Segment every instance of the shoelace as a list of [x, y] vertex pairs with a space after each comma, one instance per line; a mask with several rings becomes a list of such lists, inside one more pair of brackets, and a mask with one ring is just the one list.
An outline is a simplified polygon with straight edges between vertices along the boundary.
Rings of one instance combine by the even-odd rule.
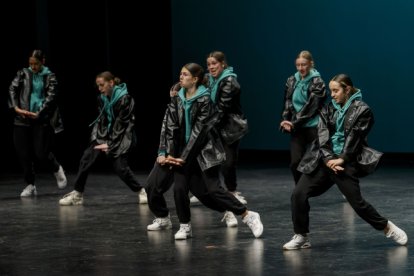
[[258, 225], [258, 222], [253, 215], [252, 215], [248, 217], [246, 221], [246, 224], [250, 226], [255, 227]]
[[394, 237], [399, 240], [400, 238], [401, 240], [402, 236], [400, 232], [398, 231], [390, 230], [387, 236], [388, 237]]

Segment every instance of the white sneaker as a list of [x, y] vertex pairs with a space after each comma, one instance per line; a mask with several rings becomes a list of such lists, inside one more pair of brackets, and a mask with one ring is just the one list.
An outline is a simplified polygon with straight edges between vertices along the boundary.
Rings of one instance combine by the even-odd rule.
[[234, 191], [236, 192], [231, 192], [242, 204], [246, 205], [247, 203], [247, 202], [244, 196], [242, 196], [240, 192], [238, 192]]
[[180, 224], [180, 228], [176, 234], [175, 235], [175, 240], [184, 240], [192, 237], [192, 232], [191, 223], [187, 223], [189, 224]]
[[147, 204], [148, 202], [147, 194], [145, 190], [145, 188], [142, 188], [138, 193], [138, 200], [139, 204]]
[[390, 221], [388, 221], [388, 227], [389, 229], [386, 235], [387, 238], [391, 238], [397, 243], [401, 245], [406, 245], [408, 241], [408, 238], [406, 233], [405, 232]]
[[36, 196], [37, 194], [36, 186], [32, 184], [28, 184], [30, 185], [27, 185], [25, 189], [21, 192], [20, 196], [23, 197]]
[[59, 170], [55, 173], [54, 174], [54, 175], [56, 179], [58, 188], [60, 189], [64, 189], [67, 185], [67, 179], [66, 177], [62, 166], [59, 166]]
[[260, 215], [256, 212], [250, 211], [248, 211], [247, 215], [243, 218], [243, 222], [248, 225], [251, 230], [252, 231], [254, 236], [257, 238], [261, 236], [263, 232], [263, 225], [260, 219]]
[[283, 245], [283, 249], [286, 250], [293, 250], [310, 248], [311, 246], [309, 239], [307, 236], [304, 236], [300, 234], [295, 234], [290, 241]]
[[225, 219], [227, 227], [236, 227], [238, 226], [238, 222], [237, 219], [233, 213], [234, 212], [228, 211], [226, 211], [224, 215], [224, 216], [221, 221], [223, 222]]
[[193, 196], [190, 198], [190, 204], [197, 205], [195, 204], [200, 204], [200, 202], [197, 197]]
[[166, 216], [168, 217], [163, 217], [155, 218], [153, 221], [153, 223], [147, 226], [147, 230], [150, 231], [157, 231], [167, 229], [171, 229], [172, 227], [172, 223], [170, 217], [170, 215]]
[[73, 190], [73, 191], [63, 196], [63, 198], [59, 200], [59, 204], [63, 206], [78, 205], [82, 205], [83, 203], [83, 194], [75, 190]]

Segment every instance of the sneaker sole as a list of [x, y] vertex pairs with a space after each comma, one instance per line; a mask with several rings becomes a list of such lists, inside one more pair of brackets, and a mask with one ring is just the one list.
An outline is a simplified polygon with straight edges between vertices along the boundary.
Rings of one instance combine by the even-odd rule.
[[155, 229], [149, 229], [147, 226], [147, 231], [159, 231], [172, 229], [172, 224], [171, 226], [163, 227]]
[[310, 243], [306, 243], [300, 247], [294, 248], [288, 248], [284, 246], [283, 245], [283, 250], [288, 250], [286, 251], [291, 250], [296, 250], [303, 249], [307, 249], [311, 248], [311, 244]]

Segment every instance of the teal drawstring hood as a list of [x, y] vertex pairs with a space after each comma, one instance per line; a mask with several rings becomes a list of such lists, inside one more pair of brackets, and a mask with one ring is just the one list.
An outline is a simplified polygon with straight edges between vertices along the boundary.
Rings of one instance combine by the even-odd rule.
[[32, 84], [32, 92], [30, 96], [30, 111], [35, 113], [39, 111], [42, 107], [44, 100], [45, 100], [44, 87], [43, 79], [45, 75], [49, 75], [51, 72], [48, 67], [44, 66], [43, 66], [41, 71], [37, 72], [39, 73], [34, 73], [31, 68], [32, 67], [28, 67], [29, 71], [33, 73]]
[[113, 107], [121, 97], [128, 94], [127, 88], [125, 83], [121, 83], [123, 84], [116, 85], [114, 86], [112, 95], [111, 95], [110, 99], [106, 96], [102, 94], [100, 95], [102, 102], [103, 100], [104, 105], [99, 115], [90, 125], [91, 126], [95, 124], [100, 118], [103, 114], [105, 114], [108, 120], [108, 126], [107, 126], [109, 133], [111, 130], [112, 122], [114, 118]]
[[331, 138], [331, 141], [333, 145], [333, 150], [336, 155], [338, 155], [342, 152], [344, 145], [345, 141], [344, 128], [344, 122], [346, 113], [350, 105], [356, 100], [362, 100], [362, 95], [361, 90], [357, 90], [348, 100], [342, 107], [332, 99], [332, 103], [334, 107], [336, 110], [334, 116], [335, 117], [336, 115], [336, 130], [334, 134]]
[[[314, 77], [320, 77], [320, 73], [315, 69], [311, 69], [308, 74], [303, 80], [301, 77], [300, 73], [296, 72], [294, 76], [296, 81], [292, 98], [292, 101], [294, 108], [296, 112], [300, 112], [300, 111], [307, 102], [308, 100], [308, 91], [309, 85], [311, 81]], [[313, 127], [317, 126], [319, 118], [319, 116], [315, 116], [315, 117], [311, 119], [303, 126], [308, 127]]]
[[214, 102], [212, 103], [216, 103], [216, 100], [218, 85], [222, 79], [223, 79], [229, 76], [233, 76], [233, 77], [237, 78], [237, 76], [233, 71], [233, 67], [226, 67], [228, 68], [224, 69], [218, 78], [216, 79], [209, 74], [208, 76], [209, 80], [209, 86], [211, 90], [211, 100]]
[[182, 101], [185, 114], [185, 137], [186, 143], [189, 141], [191, 133], [191, 108], [193, 103], [199, 98], [205, 95], [209, 95], [209, 89], [203, 85], [199, 85], [197, 89], [196, 93], [192, 98], [186, 99], [185, 93], [187, 89], [183, 88], [182, 87], [178, 93], [178, 95]]

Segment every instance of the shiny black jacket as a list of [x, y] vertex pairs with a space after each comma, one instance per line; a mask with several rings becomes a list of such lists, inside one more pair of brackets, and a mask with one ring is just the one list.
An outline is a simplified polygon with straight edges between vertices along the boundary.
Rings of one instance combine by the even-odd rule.
[[[196, 159], [200, 167], [203, 171], [207, 169], [223, 163], [225, 159], [225, 155], [223, 145], [219, 135], [214, 127], [215, 119], [212, 119], [213, 109], [212, 103], [209, 95], [198, 98], [192, 105], [191, 110], [191, 134], [188, 142], [185, 141], [185, 115], [182, 100], [178, 97], [172, 97], [165, 114], [160, 137], [160, 148], [165, 149], [166, 155], [170, 155], [174, 157], [182, 158], [187, 163], [192, 162]], [[162, 144], [163, 136], [165, 140], [165, 148]]]
[[[99, 117], [99, 120], [94, 124], [90, 139], [92, 143], [102, 144], [107, 143], [108, 145], [108, 150], [107, 155], [111, 157], [116, 158], [123, 154], [128, 153], [135, 140], [135, 133], [134, 129], [135, 119], [135, 103], [132, 97], [128, 94], [126, 94], [117, 101], [113, 107], [114, 119], [113, 117], [111, 128], [108, 130], [108, 120], [105, 114]], [[100, 96], [98, 96], [98, 102], [99, 112], [101, 112], [104, 104]]]
[[339, 156], [334, 155], [331, 139], [336, 130], [336, 122], [335, 109], [332, 103], [327, 104], [322, 110], [320, 114], [320, 118], [318, 126], [318, 140], [314, 142], [305, 154], [298, 167], [298, 170], [304, 173], [311, 173], [321, 162], [325, 163], [334, 158], [340, 158], [344, 159], [345, 163], [349, 163], [356, 167], [359, 171], [359, 175], [363, 176], [373, 171], [378, 163], [382, 154], [372, 154], [372, 149], [368, 148], [367, 141], [368, 134], [374, 123], [374, 119], [372, 111], [366, 103], [357, 99], [349, 107], [346, 113], [344, 123], [344, 129], [345, 141], [343, 149]]
[[216, 126], [220, 133], [223, 139], [227, 144], [231, 144], [236, 141], [241, 139], [248, 131], [248, 123], [242, 111], [240, 100], [241, 91], [240, 86], [236, 78], [232, 76], [228, 76], [220, 81], [218, 85], [217, 91], [215, 108], [217, 113], [217, 117]]
[[[38, 113], [38, 119], [45, 124], [50, 124], [56, 133], [57, 133], [63, 130], [63, 125], [56, 101], [57, 91], [57, 80], [55, 74], [51, 73], [52, 74], [45, 75], [43, 80], [44, 86], [45, 100], [41, 109]], [[17, 107], [24, 110], [30, 111], [30, 96], [32, 92], [32, 86], [33, 74], [29, 69], [25, 68], [17, 72], [16, 76], [11, 83], [9, 87], [9, 97], [8, 106], [13, 109]], [[16, 113], [15, 112], [14, 125], [29, 126], [32, 119], [24, 118]]]
[[308, 101], [299, 112], [296, 112], [293, 104], [292, 99], [296, 81], [295, 76], [293, 75], [287, 79], [285, 87], [285, 94], [284, 105], [281, 117], [282, 117], [282, 121], [285, 120], [290, 121], [293, 125], [295, 130], [296, 129], [307, 123], [311, 119], [317, 115], [319, 110], [321, 109], [325, 102], [327, 97], [326, 89], [324, 81], [320, 77], [316, 77], [312, 78], [308, 88]]

